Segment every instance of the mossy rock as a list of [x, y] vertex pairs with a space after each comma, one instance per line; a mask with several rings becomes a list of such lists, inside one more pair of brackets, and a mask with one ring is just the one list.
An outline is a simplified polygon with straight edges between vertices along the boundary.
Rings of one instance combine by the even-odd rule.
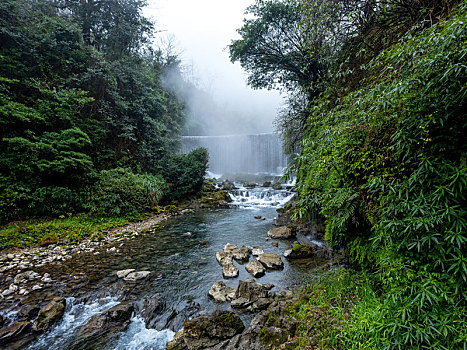
[[57, 234], [46, 234], [39, 243], [39, 246], [46, 246], [54, 244], [57, 244], [59, 240], [59, 238]]

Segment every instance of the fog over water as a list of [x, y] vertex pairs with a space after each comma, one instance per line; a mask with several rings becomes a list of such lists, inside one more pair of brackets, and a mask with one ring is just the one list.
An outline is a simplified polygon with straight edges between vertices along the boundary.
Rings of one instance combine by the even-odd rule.
[[273, 122], [281, 105], [282, 99], [278, 91], [253, 90], [246, 85], [246, 74], [238, 63], [231, 64], [227, 47], [233, 39], [239, 39], [239, 34], [235, 31], [242, 26], [245, 9], [255, 0], [149, 0], [144, 14], [156, 23], [156, 30], [162, 31], [156, 35], [156, 43], [171, 37], [176, 52], [180, 52], [186, 74], [192, 77], [199, 89], [196, 93], [184, 94], [188, 103], [189, 119], [185, 135], [222, 135], [268, 133], [274, 130]]

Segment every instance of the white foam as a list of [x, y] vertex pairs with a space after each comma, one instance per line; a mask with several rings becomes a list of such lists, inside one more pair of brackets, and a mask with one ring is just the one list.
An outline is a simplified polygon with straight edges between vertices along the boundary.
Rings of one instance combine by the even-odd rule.
[[140, 316], [132, 317], [131, 323], [127, 331], [121, 336], [115, 349], [118, 350], [164, 350], [166, 347], [166, 343], [170, 341], [174, 338], [175, 333], [168, 329], [159, 331], [154, 329], [150, 329], [146, 328], [144, 320]]
[[237, 190], [228, 192], [232, 200], [231, 204], [236, 205], [240, 207], [246, 208], [263, 207], [276, 207], [278, 208], [284, 206], [287, 202], [291, 200], [294, 194], [288, 191], [282, 190], [275, 190], [268, 188], [260, 188], [248, 189], [242, 186], [240, 186]]
[[75, 298], [66, 298], [67, 309], [60, 323], [42, 336], [32, 345], [31, 349], [57, 349], [61, 348], [69, 337], [72, 336], [74, 330], [88, 322], [92, 317], [111, 308], [119, 303], [116, 298], [107, 297], [93, 302], [90, 304], [74, 304]]

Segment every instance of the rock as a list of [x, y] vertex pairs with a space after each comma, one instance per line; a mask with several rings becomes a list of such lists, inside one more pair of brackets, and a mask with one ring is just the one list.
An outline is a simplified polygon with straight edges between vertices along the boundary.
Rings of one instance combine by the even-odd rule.
[[[117, 337], [121, 332], [125, 331], [130, 323], [131, 316], [134, 310], [133, 304], [127, 302], [123, 302], [98, 315], [93, 316], [87, 323], [78, 329], [77, 334], [79, 341], [75, 348], [87, 348], [86, 344], [92, 339], [93, 341], [93, 347], [102, 349], [104, 344], [108, 344], [112, 338]], [[99, 339], [96, 344], [95, 339]]]
[[118, 278], [123, 278], [125, 277], [129, 274], [135, 271], [135, 269], [127, 269], [125, 270], [121, 270], [116, 272]]
[[277, 241], [273, 241], [272, 243], [271, 241], [271, 245], [275, 247], [278, 247], [278, 242]]
[[15, 292], [9, 289], [7, 289], [3, 291], [1, 295], [5, 297], [6, 296], [8, 296], [14, 293]]
[[275, 190], [281, 190], [282, 188], [282, 184], [280, 182], [276, 182], [272, 184], [272, 188]]
[[273, 301], [269, 298], [260, 298], [252, 304], [252, 309], [255, 311], [266, 310], [271, 303]]
[[214, 283], [210, 290], [209, 289], [208, 295], [217, 301], [224, 302], [233, 300], [235, 296], [235, 289], [227, 286], [225, 284], [222, 280], [218, 282]]
[[232, 264], [227, 264], [223, 266], [223, 271], [222, 271], [224, 279], [225, 278], [234, 278], [238, 277], [239, 273], [239, 271], [237, 267], [231, 263]]
[[258, 185], [256, 183], [248, 182], [244, 182], [243, 185], [243, 187], [248, 188], [254, 188]]
[[220, 251], [216, 253], [216, 259], [221, 266], [227, 265], [228, 264], [232, 264], [233, 261], [232, 260], [233, 258], [231, 254], [223, 251]]
[[257, 260], [263, 265], [267, 268], [272, 269], [279, 269], [283, 268], [283, 263], [279, 255], [272, 253], [265, 253], [258, 256]]
[[40, 274], [37, 273], [33, 271], [26, 271], [16, 275], [14, 278], [14, 282], [17, 284], [21, 283], [25, 281], [31, 281], [40, 277]]
[[40, 285], [34, 285], [32, 288], [33, 291], [42, 289], [43, 287]]
[[291, 225], [287, 226], [276, 227], [268, 231], [268, 236], [274, 239], [288, 239], [292, 238], [296, 236], [296, 230], [295, 226]]
[[138, 272], [133, 272], [129, 273], [126, 277], [122, 278], [125, 280], [123, 281], [134, 282], [143, 279], [149, 276], [152, 273], [149, 271], [136, 271]]
[[234, 308], [245, 308], [252, 304], [253, 302], [243, 297], [239, 297], [241, 298], [234, 299], [231, 303], [231, 307]]
[[33, 319], [38, 315], [40, 311], [40, 307], [36, 305], [24, 305], [17, 314], [19, 318], [26, 321], [29, 321]]
[[222, 190], [227, 191], [229, 191], [235, 189], [235, 187], [234, 183], [233, 183], [228, 180], [227, 180], [222, 183]]
[[227, 243], [224, 247], [223, 250], [225, 253], [231, 253], [235, 250], [238, 249], [238, 246], [234, 244]]
[[66, 302], [64, 298], [60, 297], [55, 297], [51, 302], [41, 309], [38, 315], [33, 324], [33, 329], [36, 331], [43, 331], [51, 327], [55, 323], [60, 320], [63, 315], [65, 311]]
[[221, 311], [217, 310], [212, 315], [199, 317], [184, 323], [184, 330], [183, 334], [184, 340], [189, 350], [193, 350], [206, 349], [217, 345], [241, 333], [245, 327], [239, 316], [235, 313], [230, 311]]
[[182, 330], [175, 334], [174, 339], [166, 344], [166, 350], [182, 350], [187, 349], [187, 347], [184, 338], [184, 331]]
[[266, 220], [266, 217], [260, 216], [254, 216], [255, 219], [260, 220]]
[[265, 187], [271, 187], [272, 183], [271, 181], [264, 181], [262, 186]]
[[7, 257], [9, 260], [13, 260], [15, 257], [15, 255], [10, 253], [10, 254], [7, 255]]
[[257, 246], [253, 246], [255, 247], [252, 247], [252, 254], [253, 256], [257, 256], [262, 254], [264, 253], [263, 249]]
[[249, 260], [250, 255], [250, 251], [247, 246], [242, 246], [242, 247], [235, 249], [232, 250], [232, 254], [234, 259], [240, 262], [245, 262]]
[[265, 269], [262, 264], [259, 261], [255, 260], [251, 260], [246, 266], [246, 271], [250, 273], [254, 277], [260, 277], [264, 275], [265, 273]]
[[284, 252], [284, 256], [288, 259], [298, 259], [309, 258], [314, 256], [314, 252], [316, 248], [309, 245], [303, 244], [304, 245], [299, 244], [295, 244], [292, 248], [292, 249], [287, 250]]
[[240, 280], [237, 288], [235, 294], [235, 299], [243, 298], [247, 300], [251, 303], [255, 302], [260, 298], [264, 298], [268, 297], [268, 289], [264, 287], [261, 283], [257, 282], [253, 279], [248, 279], [244, 281]]
[[2, 315], [0, 313], [0, 328], [3, 327], [4, 323], [4, 319]]
[[3, 345], [9, 343], [13, 341], [19, 337], [30, 331], [31, 327], [31, 323], [29, 322], [16, 322], [14, 323], [1, 329], [0, 330], [0, 345]]
[[151, 297], [146, 297], [144, 300], [142, 309], [140, 313], [141, 316], [144, 320], [147, 328], [153, 328], [153, 324], [152, 323], [158, 311], [160, 311], [161, 307], [160, 302], [160, 295], [156, 295]]

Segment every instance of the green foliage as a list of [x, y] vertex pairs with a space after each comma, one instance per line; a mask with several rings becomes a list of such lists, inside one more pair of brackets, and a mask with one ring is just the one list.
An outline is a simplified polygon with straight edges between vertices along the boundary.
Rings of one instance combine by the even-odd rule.
[[117, 169], [101, 171], [98, 176], [98, 179], [92, 190], [88, 206], [91, 212], [102, 215], [114, 216], [124, 214], [130, 214], [154, 209], [164, 194], [167, 189], [167, 185], [162, 177], [148, 174], [133, 174], [130, 169], [117, 168]]
[[[141, 13], [145, 0], [105, 0], [96, 2], [67, 0], [5, 0], [0, 3], [0, 222], [31, 216], [56, 215], [82, 211], [84, 207], [91, 207], [96, 211], [103, 211], [95, 206], [97, 202], [87, 203], [86, 189], [92, 189], [98, 179], [92, 175], [108, 169], [130, 168], [133, 174], [160, 174], [178, 148], [184, 119], [183, 105], [165, 83], [166, 74], [182, 81], [179, 58], [148, 46], [153, 26]], [[138, 203], [138, 208], [149, 207], [160, 199], [158, 187], [147, 204]], [[193, 171], [191, 181], [197, 183], [203, 176]], [[148, 188], [159, 181], [147, 177]], [[183, 188], [179, 192], [183, 194], [192, 189]], [[122, 211], [131, 211], [123, 203]]]
[[298, 188], [300, 198], [297, 217], [305, 217], [318, 206], [326, 220], [326, 240], [333, 246], [347, 248], [354, 263], [375, 272], [382, 295], [360, 304], [346, 334], [345, 348], [404, 349], [449, 349], [465, 347], [467, 282], [465, 190], [467, 182], [465, 154], [466, 65], [467, 46], [466, 13], [467, 5], [464, 1], [446, 18], [426, 29], [407, 33], [403, 38], [360, 68], [365, 78], [356, 90], [344, 85], [337, 74], [336, 82], [309, 110], [308, 129], [297, 164]]
[[36, 219], [24, 221], [16, 221], [0, 227], [0, 251], [9, 247], [25, 247], [33, 245], [62, 244], [68, 244], [77, 243], [94, 235], [97, 236], [105, 234], [112, 228], [128, 224], [129, 220], [136, 220], [141, 218], [140, 216], [114, 217], [100, 217], [87, 214], [78, 214], [50, 220], [42, 219]]
[[170, 158], [166, 167], [162, 172], [163, 175], [169, 187], [166, 197], [170, 200], [180, 199], [185, 197], [194, 195], [201, 191], [204, 181], [204, 176], [206, 172], [208, 161], [208, 151], [204, 148], [199, 148], [186, 155], [184, 154], [175, 154]]

